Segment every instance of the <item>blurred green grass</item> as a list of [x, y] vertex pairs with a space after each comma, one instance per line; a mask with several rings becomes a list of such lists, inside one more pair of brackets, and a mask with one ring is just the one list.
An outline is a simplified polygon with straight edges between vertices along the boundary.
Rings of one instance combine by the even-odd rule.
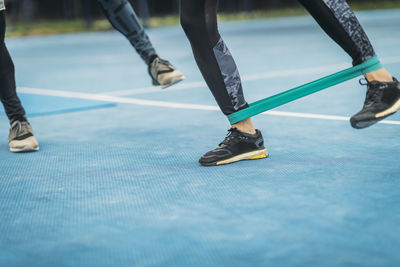
[[[112, 27], [106, 19], [102, 19], [100, 20], [95, 20], [90, 28], [87, 28], [83, 20], [65, 21], [66, 20], [50, 21], [41, 21], [33, 23], [20, 23], [16, 25], [8, 24], [6, 36], [9, 37], [14, 37], [36, 35], [46, 35], [53, 34], [72, 33], [92, 31], [105, 31], [112, 30]], [[252, 19], [273, 18], [279, 17], [298, 16], [308, 14], [303, 8], [285, 8], [287, 9], [257, 11], [249, 13], [244, 12], [240, 13], [223, 13], [219, 14], [218, 19], [221, 21], [246, 20]], [[400, 8], [400, 2], [398, 1], [383, 0], [374, 2], [354, 4], [351, 6], [355, 11], [381, 9], [387, 9]], [[151, 27], [159, 27], [179, 24], [179, 15], [170, 15], [172, 16], [156, 17], [150, 18], [147, 24]]]

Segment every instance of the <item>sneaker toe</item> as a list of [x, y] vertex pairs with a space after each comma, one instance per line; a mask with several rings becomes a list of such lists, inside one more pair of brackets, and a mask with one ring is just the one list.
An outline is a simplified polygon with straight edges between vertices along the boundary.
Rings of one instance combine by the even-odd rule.
[[162, 87], [164, 89], [177, 83], [181, 81], [185, 78], [183, 74], [178, 70], [177, 70], [172, 71], [172, 72], [159, 75], [158, 80], [159, 83]]
[[35, 137], [33, 136], [30, 137], [22, 140], [13, 140], [9, 142], [10, 151], [13, 152], [27, 152], [38, 151], [39, 149], [39, 145]]
[[365, 128], [374, 124], [380, 120], [381, 119], [376, 118], [375, 113], [371, 112], [360, 112], [350, 118], [350, 122], [352, 127], [358, 129], [360, 129]]
[[203, 165], [214, 165], [219, 161], [226, 159], [232, 156], [232, 154], [229, 150], [221, 149], [215, 149], [205, 154], [199, 159], [199, 163]]

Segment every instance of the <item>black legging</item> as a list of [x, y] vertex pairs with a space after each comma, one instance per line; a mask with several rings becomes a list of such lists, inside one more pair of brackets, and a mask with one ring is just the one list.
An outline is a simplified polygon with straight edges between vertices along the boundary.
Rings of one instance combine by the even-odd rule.
[[17, 98], [16, 89], [14, 71], [14, 66], [11, 58], [6, 47], [4, 42], [5, 34], [5, 16], [4, 11], [0, 11], [0, 99], [4, 106], [7, 115], [10, 121], [18, 120], [23, 121], [25, 120], [25, 112], [18, 97]]
[[[202, 74], [207, 84], [214, 96], [220, 108], [225, 115], [231, 114], [248, 106], [244, 98], [239, 72], [231, 55], [227, 47], [219, 34], [217, 26], [217, 14], [218, 0], [181, 0], [181, 24], [191, 44], [195, 59]], [[347, 52], [353, 58], [353, 65], [357, 65], [375, 56], [375, 53], [365, 33], [354, 14], [348, 5], [345, 0], [298, 0], [310, 13], [327, 34]]]

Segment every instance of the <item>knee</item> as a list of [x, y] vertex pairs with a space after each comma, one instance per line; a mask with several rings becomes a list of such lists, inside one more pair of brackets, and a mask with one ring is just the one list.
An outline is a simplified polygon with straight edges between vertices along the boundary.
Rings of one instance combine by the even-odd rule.
[[180, 22], [183, 29], [189, 40], [194, 40], [195, 38], [198, 42], [198, 39], [211, 41], [218, 40], [219, 37], [216, 20], [216, 16], [208, 16], [204, 14], [204, 12], [195, 11], [193, 12], [182, 12], [181, 10]]
[[195, 31], [199, 26], [196, 22], [193, 16], [192, 18], [190, 15], [181, 13], [180, 19], [180, 23], [184, 31], [188, 37], [192, 34], [191, 33]]

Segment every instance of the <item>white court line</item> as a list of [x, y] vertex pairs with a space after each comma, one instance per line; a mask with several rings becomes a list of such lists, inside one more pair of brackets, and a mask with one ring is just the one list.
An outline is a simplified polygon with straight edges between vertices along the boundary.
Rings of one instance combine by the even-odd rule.
[[[337, 64], [335, 65], [306, 68], [289, 70], [273, 71], [244, 75], [242, 77], [242, 81], [251, 81], [272, 78], [287, 77], [300, 76], [312, 74], [324, 74], [328, 72], [332, 72], [349, 67], [349, 64]], [[148, 87], [116, 91], [112, 91], [104, 93], [105, 95], [120, 96], [133, 95], [159, 92], [162, 90], [158, 87], [153, 87]], [[191, 82], [187, 83], [184, 82], [164, 90], [169, 91], [175, 91], [191, 89], [196, 88], [207, 87], [206, 82]], [[400, 62], [400, 56], [397, 57], [385, 58], [381, 60], [384, 64], [391, 64]]]
[[116, 91], [112, 91], [104, 93], [103, 94], [107, 95], [116, 96], [120, 96], [133, 95], [150, 93], [164, 91], [174, 91], [190, 89], [196, 88], [207, 87], [206, 83], [204, 82], [189, 82], [187, 83], [180, 83], [169, 88], [164, 90], [159, 87], [148, 87], [132, 89]]
[[[183, 109], [198, 110], [204, 110], [219, 111], [219, 108], [216, 106], [192, 104], [178, 103], [174, 102], [156, 101], [130, 98], [96, 94], [92, 94], [76, 92], [63, 91], [59, 91], [44, 89], [20, 87], [16, 89], [19, 93], [23, 93], [39, 95], [53, 96], [69, 98], [75, 98], [82, 99], [103, 101], [117, 103], [134, 104], [138, 105], [162, 107]], [[306, 118], [330, 120], [343, 121], [348, 121], [350, 117], [341, 116], [323, 115], [319, 114], [305, 113], [287, 112], [270, 110], [261, 114], [278, 116], [291, 117]], [[393, 121], [385, 120], [378, 123], [387, 124], [400, 125], [400, 121]]]
[[[324, 73], [328, 71], [338, 70], [347, 66], [345, 63], [340, 65], [334, 65], [326, 67], [318, 67], [298, 69], [293, 70], [273, 71], [254, 74], [247, 75], [243, 75], [241, 78], [242, 81], [251, 81], [264, 79], [271, 78], [286, 77], [291, 76], [298, 76], [310, 74], [315, 74]], [[158, 87], [146, 87], [142, 88], [132, 89], [128, 90], [112, 91], [103, 93], [107, 95], [118, 96], [135, 95], [148, 93], [159, 92], [162, 90]], [[187, 83], [182, 83], [174, 86], [164, 90], [169, 91], [174, 91], [191, 89], [196, 88], [207, 87], [206, 82], [191, 82]]]
[[16, 92], [30, 94], [41, 95], [62, 97], [69, 98], [75, 98], [82, 99], [103, 101], [117, 103], [123, 103], [140, 105], [149, 106], [164, 107], [185, 109], [208, 110], [219, 110], [218, 107], [212, 106], [179, 103], [173, 102], [156, 101], [150, 100], [146, 100], [131, 98], [126, 98], [114, 96], [99, 94], [93, 94], [77, 92], [63, 91], [34, 88], [18, 87]]

